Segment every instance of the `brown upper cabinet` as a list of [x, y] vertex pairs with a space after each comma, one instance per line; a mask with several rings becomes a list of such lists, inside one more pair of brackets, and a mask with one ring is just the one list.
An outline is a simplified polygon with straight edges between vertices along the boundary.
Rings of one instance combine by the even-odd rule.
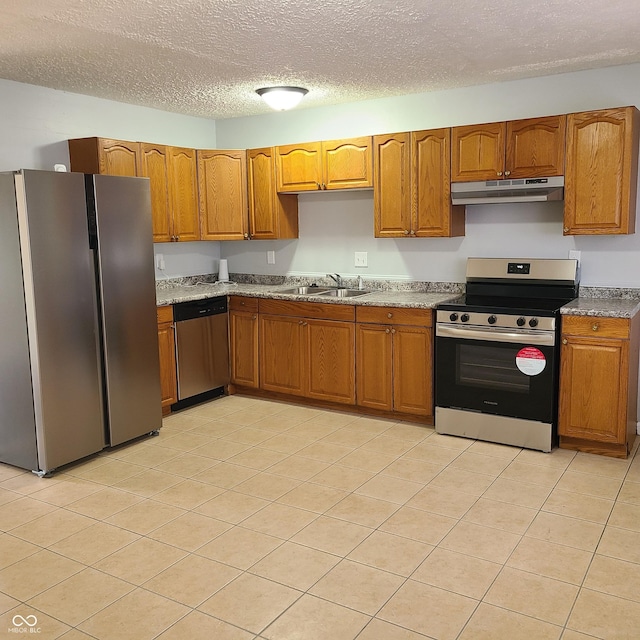
[[196, 153], [194, 149], [177, 147], [167, 147], [168, 174], [169, 184], [169, 204], [172, 215], [174, 241], [192, 241], [200, 239], [199, 221], [198, 217], [197, 174]]
[[451, 205], [450, 188], [450, 129], [437, 129], [374, 136], [374, 224], [376, 237], [447, 237], [464, 235], [465, 207]]
[[169, 186], [167, 152], [166, 146], [149, 143], [140, 143], [141, 167], [139, 175], [150, 178], [150, 184], [154, 242], [170, 242], [173, 237], [173, 225], [169, 201]]
[[94, 137], [68, 140], [71, 171], [98, 174], [102, 174], [134, 177], [139, 175], [140, 165], [140, 146], [138, 142], [132, 142]]
[[372, 187], [372, 137], [364, 137], [289, 145], [276, 147], [277, 192], [294, 192], [358, 188], [359, 189]]
[[630, 234], [635, 232], [637, 180], [640, 122], [638, 109], [633, 106], [569, 114], [567, 129], [567, 165], [565, 178], [564, 235], [618, 234]]
[[452, 128], [452, 160], [451, 181], [456, 182], [523, 178], [564, 175], [564, 163], [566, 115], [546, 117], [504, 122], [456, 127]]
[[289, 239], [298, 237], [298, 206], [297, 195], [277, 194], [275, 152], [274, 148], [247, 149], [247, 181], [249, 224], [249, 237], [253, 239]]
[[245, 150], [198, 150], [198, 177], [202, 240], [240, 240], [248, 238], [247, 219], [247, 166]]

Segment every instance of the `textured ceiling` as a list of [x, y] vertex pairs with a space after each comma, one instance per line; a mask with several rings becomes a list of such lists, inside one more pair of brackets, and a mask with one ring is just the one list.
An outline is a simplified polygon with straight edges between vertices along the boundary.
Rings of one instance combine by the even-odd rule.
[[292, 83], [310, 89], [302, 107], [316, 106], [480, 84], [640, 61], [640, 11], [636, 0], [404, 0], [132, 0], [0, 0], [0, 78], [197, 116], [223, 118], [269, 112], [254, 92], [258, 87]]

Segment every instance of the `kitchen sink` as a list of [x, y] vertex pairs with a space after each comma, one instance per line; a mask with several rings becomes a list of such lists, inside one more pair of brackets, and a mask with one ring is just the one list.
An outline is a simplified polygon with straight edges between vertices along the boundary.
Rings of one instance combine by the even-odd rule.
[[351, 289], [342, 289], [328, 289], [318, 295], [330, 297], [346, 298], [355, 297], [371, 293], [367, 290]]
[[302, 295], [314, 295], [326, 292], [332, 290], [328, 287], [312, 286], [299, 286], [301, 287], [290, 288], [292, 289], [279, 290], [273, 293], [285, 294]]

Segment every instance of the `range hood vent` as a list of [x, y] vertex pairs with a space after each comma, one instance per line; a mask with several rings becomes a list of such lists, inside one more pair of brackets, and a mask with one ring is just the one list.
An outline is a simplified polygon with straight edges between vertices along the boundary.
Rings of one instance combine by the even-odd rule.
[[493, 204], [539, 202], [559, 201], [564, 199], [564, 176], [558, 176], [523, 179], [481, 181], [483, 182], [460, 182], [451, 184], [452, 204]]

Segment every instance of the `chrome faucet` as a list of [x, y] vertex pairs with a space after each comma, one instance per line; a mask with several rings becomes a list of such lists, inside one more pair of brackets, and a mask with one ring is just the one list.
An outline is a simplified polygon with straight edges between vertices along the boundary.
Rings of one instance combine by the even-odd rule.
[[343, 288], [342, 279], [340, 275], [336, 273], [337, 274], [327, 274], [327, 277], [332, 279], [336, 284], [337, 288]]

